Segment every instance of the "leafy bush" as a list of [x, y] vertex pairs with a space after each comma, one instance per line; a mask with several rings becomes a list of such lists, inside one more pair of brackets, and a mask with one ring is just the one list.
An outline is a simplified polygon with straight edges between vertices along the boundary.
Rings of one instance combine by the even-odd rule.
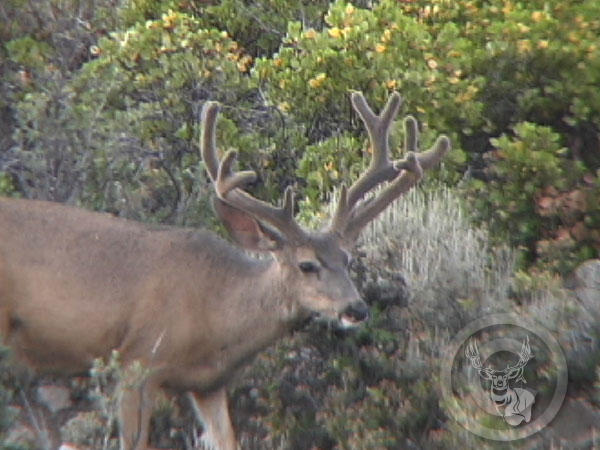
[[568, 150], [560, 145], [560, 136], [547, 127], [524, 122], [515, 126], [513, 138], [505, 135], [491, 141], [496, 150], [491, 154], [488, 172], [489, 182], [475, 181], [470, 185], [474, 202], [480, 215], [491, 220], [492, 230], [509, 241], [513, 246], [523, 248], [529, 261], [534, 261], [563, 273], [567, 272], [584, 260], [593, 257], [600, 248], [599, 209], [593, 198], [599, 194], [597, 178], [588, 175], [586, 184], [580, 184], [584, 177], [584, 165], [580, 162], [565, 160], [564, 155]]
[[313, 1], [305, 0], [286, 1], [282, 0], [259, 1], [247, 0], [225, 0], [206, 7], [199, 7], [196, 13], [208, 26], [227, 30], [252, 56], [271, 56], [277, 49], [286, 33], [288, 21], [300, 20], [308, 26], [321, 27], [322, 19], [330, 1], [322, 0]]
[[[423, 86], [433, 86], [441, 76], [434, 69], [439, 65], [431, 51], [432, 40], [430, 34], [415, 18], [404, 15], [396, 2], [382, 1], [371, 10], [363, 9], [339, 1], [332, 4], [325, 19], [328, 26], [322, 32], [311, 28], [304, 29], [299, 22], [290, 22], [287, 35], [278, 53], [271, 58], [259, 58], [253, 73], [264, 86], [270, 101], [299, 121], [310, 124], [309, 136], [320, 139], [330, 136], [332, 131], [351, 129], [351, 108], [347, 99], [349, 90], [363, 90], [372, 104], [382, 104], [391, 90], [400, 90], [405, 97], [410, 109], [423, 114], [428, 125], [447, 128], [442, 115], [433, 111], [450, 106], [455, 116], [456, 108], [455, 97], [466, 87], [461, 83], [448, 86], [433, 93]], [[468, 105], [458, 111], [458, 115], [471, 114]]]
[[[170, 12], [158, 20], [146, 22], [124, 32], [115, 32], [90, 50], [97, 58], [85, 66], [67, 86], [55, 86], [51, 92], [28, 93], [15, 105], [18, 128], [13, 137], [15, 144], [9, 155], [16, 165], [7, 164], [6, 170], [18, 181], [19, 189], [28, 196], [87, 204], [96, 209], [111, 210], [125, 215], [163, 220], [184, 221], [181, 216], [190, 202], [201, 205], [207, 202], [197, 155], [197, 118], [201, 101], [209, 96], [228, 102], [235, 102], [247, 93], [248, 80], [244, 75], [250, 60], [224, 32], [201, 29], [197, 21], [185, 15]], [[230, 137], [235, 127], [225, 121], [222, 128], [228, 129]]]
[[[332, 4], [325, 18], [326, 27], [320, 31], [292, 21], [281, 47], [275, 55], [258, 59], [252, 73], [264, 88], [270, 102], [294, 121], [310, 124], [307, 133], [311, 141], [347, 139], [346, 132], [355, 137], [355, 121], [346, 98], [349, 90], [362, 89], [373, 104], [382, 104], [389, 91], [399, 89], [406, 98], [407, 109], [424, 122], [424, 141], [431, 140], [435, 130], [450, 130], [457, 150], [449, 156], [445, 178], [456, 181], [467, 164], [475, 178], [487, 184], [492, 159], [486, 154], [495, 149], [497, 136], [510, 135], [525, 122], [551, 128], [555, 134], [554, 141], [562, 150], [553, 163], [561, 171], [555, 183], [572, 187], [584, 184], [583, 175], [594, 173], [600, 166], [598, 112], [600, 108], [598, 88], [600, 56], [600, 7], [597, 2], [529, 2], [525, 4], [496, 0], [483, 7], [476, 2], [397, 2], [382, 0], [369, 9], [361, 9], [349, 3], [338, 1]], [[570, 270], [577, 261], [597, 254], [592, 236], [597, 229], [595, 212], [590, 212], [584, 221], [589, 230], [583, 239], [576, 237], [568, 263], [556, 268], [561, 271]], [[523, 228], [515, 237], [519, 244], [526, 242], [528, 263], [537, 257], [534, 225], [540, 221], [532, 202], [526, 206], [517, 201], [524, 224], [514, 226]], [[491, 208], [483, 209], [485, 220], [493, 220], [492, 230], [504, 232], [505, 221], [496, 222], [498, 214]], [[339, 151], [340, 160], [351, 161], [357, 148], [350, 143], [348, 149]], [[508, 192], [521, 194], [522, 183], [506, 179]], [[537, 179], [538, 173], [532, 173], [529, 186], [546, 184], [546, 179]], [[312, 172], [308, 188], [318, 178], [328, 185], [327, 177]], [[476, 183], [475, 192], [480, 194], [488, 188], [482, 183]], [[552, 252], [545, 252], [544, 259], [553, 259]], [[579, 169], [572, 174], [571, 166]]]
[[[101, 358], [96, 359], [90, 371], [90, 380], [85, 384], [88, 390], [83, 393], [93, 406], [93, 410], [80, 412], [73, 416], [60, 428], [61, 440], [96, 450], [115, 450], [119, 448], [118, 431], [118, 422], [119, 406], [123, 389], [142, 389], [144, 383], [149, 375], [149, 369], [143, 366], [138, 360], [126, 366], [122, 365], [118, 351], [114, 350], [106, 361]], [[159, 397], [155, 403], [151, 441], [170, 446], [183, 445], [180, 441], [181, 436], [173, 433], [169, 426], [171, 422], [170, 417], [176, 412], [169, 400]]]
[[308, 145], [298, 165], [297, 174], [306, 182], [305, 192], [305, 200], [302, 208], [304, 221], [308, 222], [321, 212], [324, 199], [329, 201], [328, 196], [340, 182], [340, 180], [353, 180], [363, 171], [368, 160], [362, 151], [362, 142], [347, 133], [341, 136], [333, 137], [314, 145]]
[[11, 370], [10, 351], [6, 346], [0, 344], [0, 448], [3, 450], [24, 450], [28, 447], [12, 442], [7, 442], [6, 438], [11, 426], [15, 420], [18, 414], [11, 406], [13, 400], [14, 388], [13, 371]]
[[[398, 89], [405, 97], [406, 109], [419, 117], [426, 146], [439, 129], [449, 133], [455, 144], [442, 175], [448, 181], [458, 181], [467, 164], [476, 179], [486, 180], [486, 170], [494, 160], [481, 155], [495, 150], [491, 139], [510, 135], [520, 122], [551, 127], [564, 151], [555, 162], [567, 174], [574, 160], [584, 163], [578, 180], [557, 179], [557, 183], [596, 193], [582, 177], [600, 168], [598, 70], [600, 46], [597, 2], [529, 2], [525, 4], [494, 0], [483, 7], [476, 2], [379, 1], [373, 4], [333, 2], [325, 14], [326, 2], [261, 2], [228, 0], [217, 5], [150, 0], [139, 0], [117, 9], [102, 1], [95, 12], [83, 6], [84, 21], [74, 14], [74, 4], [45, 0], [37, 15], [42, 19], [36, 26], [33, 10], [19, 11], [19, 0], [12, 0], [1, 7], [7, 17], [26, 17], [22, 24], [4, 28], [9, 84], [4, 85], [12, 101], [7, 122], [3, 146], [13, 150], [3, 157], [2, 169], [17, 191], [26, 195], [80, 203], [138, 218], [183, 223], [206, 222], [206, 216], [189, 212], [192, 205], [206, 206], [199, 194], [205, 191], [195, 147], [197, 115], [201, 101], [211, 96], [230, 106], [223, 113], [234, 122], [223, 123], [222, 143], [241, 150], [241, 164], [257, 170], [262, 177], [258, 192], [276, 200], [283, 185], [296, 184], [306, 188], [307, 218], [327, 196], [317, 189], [333, 187], [355, 172], [360, 150], [359, 127], [348, 101], [348, 90], [362, 89], [372, 104], [382, 104], [389, 92]], [[597, 213], [588, 210], [570, 228], [583, 221], [586, 233], [576, 233], [565, 270], [584, 257], [596, 254]], [[558, 236], [542, 236], [541, 248], [534, 241], [532, 224], [541, 221], [530, 206], [522, 207], [528, 262], [540, 256], [552, 267], [555, 250], [542, 250]], [[73, 32], [60, 38], [52, 31], [64, 23], [73, 24]], [[503, 222], [487, 208], [494, 232], [503, 230]], [[58, 7], [65, 17], [59, 21], [52, 13]], [[73, 76], [65, 74], [92, 59]], [[519, 193], [518, 182], [507, 190]], [[67, 155], [77, 154], [76, 165]], [[294, 161], [302, 159], [298, 173]], [[40, 149], [50, 149], [48, 159]], [[28, 167], [19, 167], [26, 158]]]
[[[82, 108], [87, 109], [100, 103], [104, 107], [95, 122], [106, 126], [106, 135], [100, 137], [112, 145], [103, 147], [95, 157], [98, 185], [88, 182], [87, 201], [92, 203], [105, 202], [112, 194], [106, 189], [111, 187], [116, 200], [125, 201], [129, 216], [136, 210], [145, 210], [156, 217], [184, 220], [179, 215], [185, 210], [191, 197], [195, 203], [203, 204], [198, 199], [198, 194], [206, 191], [199, 173], [197, 145], [198, 131], [196, 126], [201, 101], [209, 97], [228, 103], [235, 102], [247, 94], [248, 82], [244, 74], [250, 61], [224, 31], [202, 29], [198, 21], [186, 15], [170, 11], [157, 20], [139, 24], [124, 32], [115, 33], [109, 38], [101, 40], [95, 51], [98, 58], [85, 66], [71, 86]], [[132, 184], [122, 187], [123, 194], [114, 193], [115, 184], [124, 179]]]

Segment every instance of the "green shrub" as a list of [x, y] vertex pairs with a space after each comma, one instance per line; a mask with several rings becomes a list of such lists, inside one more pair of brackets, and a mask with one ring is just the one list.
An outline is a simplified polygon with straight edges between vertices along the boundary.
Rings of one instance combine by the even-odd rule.
[[225, 0], [213, 5], [197, 9], [196, 14], [208, 26], [227, 30], [252, 56], [270, 56], [277, 50], [287, 30], [287, 24], [291, 21], [301, 20], [309, 26], [318, 28], [322, 26], [322, 18], [328, 7], [330, 1], [322, 0], [313, 1], [307, 0], [296, 0], [292, 1], [280, 0], [259, 1], [249, 0]]
[[457, 111], [455, 99], [466, 87], [463, 82], [438, 87], [438, 83], [444, 83], [444, 74], [437, 71], [439, 59], [432, 53], [432, 39], [427, 29], [414, 18], [404, 14], [395, 1], [381, 1], [370, 11], [339, 1], [332, 4], [326, 18], [327, 27], [321, 31], [303, 27], [300, 22], [291, 22], [280, 50], [271, 58], [261, 58], [257, 60], [253, 73], [266, 90], [269, 101], [297, 120], [311, 125], [307, 132], [314, 139], [322, 139], [330, 136], [332, 131], [352, 129], [351, 107], [347, 99], [350, 90], [360, 90], [366, 93], [369, 101], [374, 104], [382, 104], [390, 91], [399, 90], [404, 96], [410, 110], [422, 114], [425, 121], [433, 128], [448, 128], [440, 109], [451, 108], [453, 117], [478, 113], [467, 104]]
[[[209, 96], [227, 103], [235, 103], [249, 92], [250, 86], [246, 72], [251, 61], [223, 31], [201, 29], [197, 20], [182, 14], [169, 12], [160, 19], [139, 24], [126, 31], [113, 33], [90, 49], [97, 59], [86, 64], [66, 86], [54, 86], [51, 92], [28, 93], [15, 106], [18, 127], [13, 137], [15, 145], [11, 150], [18, 165], [9, 170], [27, 196], [79, 203], [129, 216], [166, 221], [205, 220], [206, 215], [198, 214], [196, 209], [187, 210], [190, 204], [206, 207], [207, 197], [197, 150], [199, 109], [202, 100]], [[227, 130], [226, 136], [237, 136], [233, 124], [224, 120], [220, 130]], [[225, 147], [232, 141], [222, 140]]]
[[511, 245], [523, 249], [528, 263], [536, 262], [564, 273], [573, 269], [579, 262], [595, 256], [600, 248], [600, 240], [597, 203], [592, 199], [599, 194], [597, 179], [589, 178], [591, 185], [580, 185], [585, 173], [583, 163], [567, 160], [564, 156], [568, 150], [560, 145], [560, 136], [550, 128], [525, 122], [515, 125], [513, 138], [505, 135], [491, 141], [496, 150], [491, 154], [488, 172], [489, 182], [473, 181], [471, 185], [471, 195], [478, 212], [484, 219], [491, 219], [490, 225], [493, 232], [509, 241]]
[[[499, 136], [510, 135], [525, 122], [551, 128], [558, 148], [566, 148], [551, 161], [520, 162], [544, 173], [549, 163], [561, 169], [552, 182], [560, 186], [586, 186], [586, 195], [593, 200], [596, 180], [594, 173], [600, 166], [598, 114], [600, 110], [599, 76], [600, 52], [600, 5], [593, 1], [514, 3], [502, 0], [492, 1], [483, 6], [476, 2], [397, 2], [382, 0], [369, 9], [363, 9], [342, 1], [334, 2], [325, 18], [326, 26], [322, 31], [292, 21], [282, 45], [275, 55], [258, 59], [252, 73], [263, 87], [269, 101], [294, 121], [308, 124], [309, 143], [323, 141], [328, 150], [343, 141], [347, 148], [339, 148], [339, 159], [351, 164], [359, 147], [350, 141], [358, 129], [347, 98], [349, 90], [362, 89], [373, 104], [382, 104], [390, 90], [399, 90], [405, 98], [407, 110], [417, 115], [423, 125], [425, 142], [431, 139], [435, 130], [449, 130], [458, 151], [452, 153], [446, 164], [445, 179], [457, 181], [467, 163], [477, 180], [476, 190], [481, 197], [487, 195], [487, 174], [498, 169], [488, 153], [494, 151]], [[515, 193], [510, 227], [520, 228], [511, 238], [514, 243], [527, 247], [526, 259], [529, 264], [539, 256], [560, 271], [570, 270], [577, 261], [597, 254], [597, 208], [591, 205], [581, 218], [587, 229], [573, 237], [575, 243], [567, 248], [569, 262], [561, 265], [555, 260], [558, 249], [540, 251], [534, 238], [543, 221], [536, 213], [534, 203], [524, 204], [532, 186], [543, 186], [549, 181], [536, 172], [529, 174], [530, 180], [506, 179], [506, 199], [493, 199], [497, 206]], [[307, 148], [304, 163], [313, 168], [310, 173], [303, 167], [300, 173], [307, 179], [309, 203], [314, 204], [315, 187], [336, 184], [334, 178], [338, 173], [351, 174], [353, 169], [332, 167], [325, 156], [316, 166], [315, 150]], [[496, 220], [507, 208], [486, 207], [479, 201], [484, 220], [493, 220], [492, 230], [505, 237], [507, 219]], [[492, 183], [492, 196], [501, 195]], [[524, 223], [513, 223], [517, 215]], [[521, 159], [529, 155], [523, 149]]]
[[26, 450], [30, 447], [23, 443], [17, 442], [13, 439], [7, 440], [8, 435], [11, 428], [18, 416], [18, 410], [11, 406], [14, 400], [14, 396], [16, 389], [15, 372], [12, 367], [11, 352], [9, 348], [0, 344], [0, 449], [5, 450]]

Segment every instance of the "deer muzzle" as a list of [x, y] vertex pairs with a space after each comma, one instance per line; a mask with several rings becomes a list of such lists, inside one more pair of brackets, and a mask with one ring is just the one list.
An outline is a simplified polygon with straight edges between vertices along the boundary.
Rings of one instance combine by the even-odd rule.
[[340, 315], [340, 322], [344, 328], [349, 328], [353, 327], [366, 320], [369, 316], [369, 312], [367, 304], [363, 300], [359, 300], [350, 304]]

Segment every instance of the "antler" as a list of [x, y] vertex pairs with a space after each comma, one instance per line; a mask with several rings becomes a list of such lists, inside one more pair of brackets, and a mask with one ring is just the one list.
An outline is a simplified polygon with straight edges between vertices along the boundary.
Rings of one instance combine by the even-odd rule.
[[483, 368], [481, 360], [477, 346], [475, 342], [471, 340], [465, 349], [465, 354], [466, 358], [470, 360], [472, 367], [478, 370], [482, 370]]
[[514, 366], [510, 366], [505, 370], [517, 370], [523, 368], [527, 363], [533, 356], [530, 346], [529, 342], [529, 338], [527, 335], [525, 341], [523, 341], [521, 349], [519, 353], [519, 360]]
[[472, 367], [477, 370], [479, 374], [483, 379], [488, 380], [492, 379], [493, 375], [495, 371], [488, 367], [483, 366], [477, 345], [475, 341], [471, 340], [465, 349], [465, 354], [466, 358], [470, 360]]
[[[390, 128], [398, 112], [402, 100], [399, 94], [395, 92], [391, 94], [386, 105], [380, 114], [376, 115], [368, 105], [362, 93], [354, 92], [351, 97], [352, 104], [367, 129], [372, 147], [372, 157], [370, 165], [366, 172], [348, 189], [342, 185], [337, 208], [329, 228], [348, 241], [354, 241], [364, 226], [373, 219], [398, 197], [413, 187], [422, 177], [424, 171], [436, 165], [451, 148], [450, 140], [445, 136], [440, 136], [432, 148], [422, 153], [418, 153], [418, 129], [416, 120], [410, 115], [404, 119], [405, 133], [405, 149], [407, 153], [405, 158], [394, 162], [390, 160], [389, 139]], [[392, 182], [372, 200], [359, 204], [360, 200], [372, 189], [385, 181]]]
[[237, 157], [237, 151], [228, 151], [223, 158], [219, 160], [216, 145], [216, 119], [220, 108], [217, 102], [207, 101], [203, 107], [201, 117], [202, 130], [201, 147], [201, 153], [209, 175], [213, 183], [218, 198], [230, 206], [250, 214], [259, 220], [267, 222], [274, 226], [290, 239], [301, 239], [304, 233], [300, 227], [294, 219], [294, 202], [292, 188], [288, 187], [285, 191], [283, 205], [279, 207], [275, 207], [248, 194], [242, 188], [256, 180], [256, 173], [252, 171], [233, 172], [233, 165]]

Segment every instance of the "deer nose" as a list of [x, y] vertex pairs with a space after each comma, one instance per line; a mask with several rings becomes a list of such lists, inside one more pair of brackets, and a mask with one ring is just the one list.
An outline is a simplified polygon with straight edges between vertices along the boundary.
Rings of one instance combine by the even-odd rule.
[[362, 322], [368, 318], [369, 312], [367, 304], [362, 300], [358, 300], [349, 305], [342, 313], [343, 317], [347, 318], [354, 322]]

